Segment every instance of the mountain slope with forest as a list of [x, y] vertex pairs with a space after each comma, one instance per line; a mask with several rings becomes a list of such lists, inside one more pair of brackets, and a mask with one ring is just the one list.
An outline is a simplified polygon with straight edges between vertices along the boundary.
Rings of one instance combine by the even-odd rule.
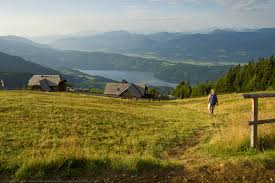
[[261, 58], [256, 62], [250, 62], [242, 66], [240, 65], [229, 69], [226, 74], [225, 74], [215, 81], [213, 82], [208, 82], [200, 83], [196, 85], [192, 86], [189, 85], [188, 81], [184, 81], [179, 84], [173, 93], [176, 97], [180, 98], [184, 98], [208, 95], [211, 89], [215, 89], [219, 93], [245, 92], [253, 92], [269, 90], [275, 90], [275, 57], [273, 56], [267, 58]]
[[243, 66], [239, 65], [233, 68], [230, 68], [228, 72], [222, 77], [215, 82], [216, 89], [220, 92], [224, 93], [237, 92], [250, 92], [261, 91], [271, 89], [275, 89], [275, 57], [273, 56], [272, 56], [268, 58], [261, 58], [256, 62], [251, 62]]

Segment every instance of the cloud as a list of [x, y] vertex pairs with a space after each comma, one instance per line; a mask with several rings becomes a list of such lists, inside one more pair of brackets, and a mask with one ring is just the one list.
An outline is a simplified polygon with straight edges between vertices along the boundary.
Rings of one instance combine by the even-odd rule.
[[208, 0], [203, 0], [205, 1], [201, 0], [149, 0], [150, 2], [155, 3], [165, 3], [173, 5], [176, 5], [180, 3], [196, 4], [200, 4]]
[[149, 0], [150, 2], [155, 3], [164, 3], [177, 5], [181, 3], [181, 4], [185, 4], [202, 5], [213, 4], [213, 3], [224, 8], [234, 10], [249, 10], [247, 11], [253, 10], [271, 8], [275, 8], [275, 1], [273, 0]]
[[215, 0], [218, 4], [226, 8], [229, 8], [235, 10], [249, 10], [247, 11], [253, 10], [269, 8], [274, 8], [275, 6], [275, 2], [272, 0]]

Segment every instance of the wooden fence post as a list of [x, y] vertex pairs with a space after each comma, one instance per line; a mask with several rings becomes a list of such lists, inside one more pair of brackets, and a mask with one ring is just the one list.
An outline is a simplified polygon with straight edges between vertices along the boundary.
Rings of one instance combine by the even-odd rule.
[[251, 119], [252, 119], [249, 123], [250, 127], [251, 125], [250, 143], [250, 147], [255, 148], [259, 147], [258, 146], [258, 125], [262, 124], [275, 123], [275, 119], [271, 119], [259, 120], [258, 117], [258, 99], [261, 98], [275, 97], [275, 93], [268, 94], [264, 93], [262, 94], [242, 94], [242, 97], [245, 98], [253, 99], [252, 102], [252, 114]]
[[254, 97], [252, 101], [252, 122], [255, 124], [251, 125], [251, 130], [250, 145], [252, 148], [256, 148], [258, 144], [258, 97]]

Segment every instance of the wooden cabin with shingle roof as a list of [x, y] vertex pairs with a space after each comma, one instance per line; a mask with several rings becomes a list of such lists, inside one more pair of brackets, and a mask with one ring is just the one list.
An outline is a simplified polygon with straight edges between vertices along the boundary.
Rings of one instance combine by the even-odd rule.
[[148, 94], [148, 89], [146, 85], [147, 84], [139, 84], [127, 83], [123, 82], [121, 83], [107, 83], [106, 86], [104, 93], [105, 95], [113, 97], [130, 98], [142, 98], [146, 95]]
[[33, 90], [48, 91], [66, 91], [66, 83], [67, 81], [60, 76], [58, 75], [33, 75], [31, 79], [29, 80], [28, 85], [29, 89]]

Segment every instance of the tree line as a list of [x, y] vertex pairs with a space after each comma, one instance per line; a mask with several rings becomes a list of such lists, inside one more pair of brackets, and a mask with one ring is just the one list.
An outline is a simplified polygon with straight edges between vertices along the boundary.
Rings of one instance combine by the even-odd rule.
[[215, 89], [216, 93], [221, 93], [244, 92], [249, 92], [269, 90], [275, 89], [275, 57], [273, 56], [267, 58], [261, 58], [256, 62], [252, 61], [247, 64], [242, 66], [238, 65], [235, 67], [229, 69], [227, 73], [214, 82], [204, 82], [191, 86], [188, 82], [184, 81], [180, 83], [172, 93], [172, 95], [178, 98], [185, 98], [208, 95], [211, 89]]

